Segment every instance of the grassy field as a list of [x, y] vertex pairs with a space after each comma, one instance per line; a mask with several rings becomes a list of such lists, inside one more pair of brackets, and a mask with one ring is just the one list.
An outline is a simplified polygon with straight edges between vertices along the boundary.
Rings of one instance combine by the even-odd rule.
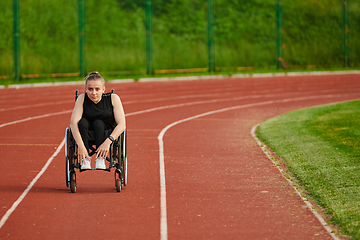
[[286, 163], [288, 170], [296, 179], [310, 198], [325, 210], [327, 218], [330, 218], [330, 223], [340, 226], [342, 233], [351, 236], [356, 239], [360, 239], [360, 121], [360, 101], [345, 102], [299, 110], [275, 117], [264, 122], [257, 129], [257, 136], [269, 147]]

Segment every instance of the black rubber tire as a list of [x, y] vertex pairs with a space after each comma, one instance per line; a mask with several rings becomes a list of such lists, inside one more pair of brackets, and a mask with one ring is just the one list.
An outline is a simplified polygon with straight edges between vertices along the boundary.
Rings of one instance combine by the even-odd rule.
[[120, 137], [120, 145], [117, 150], [118, 150], [118, 157], [117, 162], [118, 160], [118, 165], [117, 167], [120, 171], [121, 173], [119, 177], [121, 181], [121, 183], [125, 185], [124, 165], [124, 158], [125, 154], [123, 152], [123, 145], [124, 143], [122, 139], [124, 133], [122, 133], [122, 135]]
[[118, 192], [121, 192], [122, 188], [122, 183], [120, 178], [117, 178], [115, 181], [116, 185], [115, 183], [116, 187], [116, 191]]
[[70, 174], [70, 188], [72, 193], [76, 193], [77, 186], [76, 183], [76, 176], [75, 171], [71, 171]]
[[127, 184], [127, 158], [125, 155], [124, 158], [122, 162], [122, 166], [123, 178], [123, 183], [125, 187]]
[[66, 187], [69, 187], [69, 178], [70, 176], [69, 177], [70, 168], [69, 170], [70, 166], [70, 165], [68, 157], [66, 157], [66, 171], [65, 169], [66, 173]]
[[66, 187], [69, 187], [69, 173], [70, 169], [69, 156], [69, 148], [70, 136], [69, 138], [70, 132], [68, 128], [66, 128], [65, 139], [66, 140], [65, 143], [65, 165], [66, 163], [65, 171], [66, 183]]
[[124, 146], [122, 146], [123, 153], [122, 156], [122, 164], [121, 168], [122, 172], [122, 178], [124, 186], [128, 185], [127, 184], [127, 152], [127, 136], [126, 129], [124, 133], [125, 135], [123, 141]]

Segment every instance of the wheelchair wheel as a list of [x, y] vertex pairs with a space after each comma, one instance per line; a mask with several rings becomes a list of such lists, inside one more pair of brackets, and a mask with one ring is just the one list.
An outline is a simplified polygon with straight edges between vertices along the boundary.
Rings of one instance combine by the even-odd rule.
[[122, 137], [123, 137], [122, 141], [121, 152], [121, 165], [118, 167], [121, 167], [122, 174], [122, 178], [124, 186], [128, 185], [127, 184], [127, 137], [126, 130], [125, 130]]
[[70, 179], [70, 165], [69, 160], [66, 156], [66, 187], [69, 187]]
[[75, 171], [72, 170], [70, 173], [70, 188], [72, 193], [75, 193], [76, 191], [77, 186], [76, 183], [76, 175]]
[[119, 148], [118, 150], [118, 154], [119, 158], [118, 159], [118, 169], [121, 174], [119, 176], [121, 180], [123, 185], [126, 186], [127, 184], [127, 158], [125, 150], [124, 151], [125, 147], [123, 143]]
[[70, 179], [70, 150], [69, 146], [70, 140], [70, 132], [68, 128], [66, 128], [65, 139], [65, 152], [66, 168], [65, 172], [66, 182], [66, 187], [69, 187]]
[[127, 157], [125, 154], [123, 161], [122, 160], [123, 165], [122, 167], [123, 171], [122, 169], [123, 175], [122, 173], [123, 177], [123, 182], [125, 187], [127, 184]]

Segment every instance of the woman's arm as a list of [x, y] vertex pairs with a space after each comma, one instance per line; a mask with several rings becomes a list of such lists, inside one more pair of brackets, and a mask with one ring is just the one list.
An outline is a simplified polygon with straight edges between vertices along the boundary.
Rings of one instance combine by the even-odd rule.
[[82, 94], [76, 99], [74, 110], [73, 110], [70, 122], [70, 128], [72, 132], [72, 134], [78, 146], [78, 157], [79, 161], [80, 161], [85, 158], [90, 159], [88, 152], [85, 146], [80, 133], [78, 126], [78, 124], [82, 117], [83, 111], [84, 94]]
[[[117, 124], [113, 131], [110, 135], [111, 136], [115, 139], [117, 139], [120, 135], [126, 128], [125, 115], [122, 104], [120, 98], [117, 94], [111, 94], [111, 98], [113, 106], [113, 109], [115, 120]], [[106, 157], [109, 151], [109, 148], [111, 144], [111, 140], [107, 137], [104, 142], [100, 145], [96, 152], [97, 152], [96, 157]]]
[[115, 94], [112, 94], [112, 99], [114, 114], [115, 120], [117, 124], [117, 125], [111, 134], [111, 136], [115, 139], [119, 137], [122, 132], [126, 129], [125, 115], [121, 101], [119, 96]]

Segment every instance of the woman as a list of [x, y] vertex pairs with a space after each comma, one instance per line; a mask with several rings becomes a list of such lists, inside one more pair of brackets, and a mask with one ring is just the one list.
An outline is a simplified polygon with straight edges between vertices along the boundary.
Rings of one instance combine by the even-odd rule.
[[[85, 93], [80, 95], [77, 99], [75, 105], [71, 118], [70, 127], [74, 138], [78, 146], [78, 159], [81, 163], [81, 169], [91, 169], [91, 159], [89, 155], [89, 130], [93, 131], [95, 140], [96, 150], [96, 169], [106, 169], [105, 160], [104, 160], [108, 154], [112, 142], [119, 137], [126, 127], [124, 110], [120, 99], [117, 94], [105, 93], [105, 79], [97, 72], [92, 72], [86, 77], [85, 84]], [[104, 132], [111, 132], [108, 135]]]

